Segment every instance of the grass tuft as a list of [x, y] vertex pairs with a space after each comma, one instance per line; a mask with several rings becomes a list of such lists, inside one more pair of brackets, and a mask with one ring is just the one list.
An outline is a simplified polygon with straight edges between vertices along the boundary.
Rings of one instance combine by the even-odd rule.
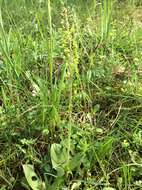
[[141, 64], [142, 60], [142, 5], [141, 0], [127, 0], [123, 1], [113, 0], [92, 1], [78, 0], [29, 0], [11, 0], [0, 0], [0, 190], [32, 189], [37, 190], [59, 190], [68, 189], [75, 190], [79, 189], [90, 190], [136, 190], [142, 188], [142, 129], [142, 109], [142, 68]]

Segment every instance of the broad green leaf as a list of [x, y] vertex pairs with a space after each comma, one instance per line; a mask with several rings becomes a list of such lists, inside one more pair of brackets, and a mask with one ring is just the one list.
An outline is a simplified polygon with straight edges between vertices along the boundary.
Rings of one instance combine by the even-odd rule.
[[80, 166], [80, 165], [83, 157], [80, 153], [76, 155], [71, 159], [69, 163], [69, 167], [71, 171], [75, 169], [76, 167]]
[[114, 188], [110, 187], [107, 187], [103, 188], [103, 190], [117, 190]]
[[80, 181], [73, 183], [73, 184], [71, 188], [71, 190], [75, 190], [79, 189], [79, 188], [81, 185], [81, 181]]
[[60, 144], [55, 144], [55, 143], [51, 145], [51, 160], [53, 168], [56, 170], [59, 176], [63, 176], [64, 175], [64, 171], [67, 161], [67, 153], [66, 149], [61, 146]]
[[109, 156], [111, 152], [113, 147], [112, 147], [114, 139], [113, 138], [110, 138], [106, 139], [104, 143], [99, 145], [98, 153], [99, 157], [104, 158], [105, 156]]
[[34, 170], [34, 169], [33, 165], [28, 164], [24, 164], [23, 167], [24, 173], [27, 181], [30, 187], [34, 190], [41, 190], [45, 189], [44, 186], [44, 185], [40, 179], [38, 177]]

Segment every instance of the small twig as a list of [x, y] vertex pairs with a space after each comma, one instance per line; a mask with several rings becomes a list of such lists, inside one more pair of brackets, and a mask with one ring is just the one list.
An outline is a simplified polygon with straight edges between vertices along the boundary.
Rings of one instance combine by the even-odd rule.
[[117, 121], [122, 107], [122, 104], [121, 104], [118, 110], [117, 116], [116, 117], [113, 122], [112, 121], [111, 127], [113, 127]]

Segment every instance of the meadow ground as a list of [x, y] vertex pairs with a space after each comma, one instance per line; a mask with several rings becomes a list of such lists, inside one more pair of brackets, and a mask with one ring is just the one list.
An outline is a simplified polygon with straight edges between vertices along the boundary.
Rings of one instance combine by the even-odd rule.
[[53, 0], [0, 0], [0, 190], [67, 190], [142, 190], [142, 0]]

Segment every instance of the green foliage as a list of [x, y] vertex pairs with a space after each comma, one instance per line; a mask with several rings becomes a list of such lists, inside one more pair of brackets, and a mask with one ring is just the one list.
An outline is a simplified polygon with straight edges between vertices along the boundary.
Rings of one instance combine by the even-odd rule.
[[33, 190], [38, 190], [45, 189], [44, 186], [44, 185], [40, 179], [38, 177], [34, 171], [34, 167], [33, 166], [28, 164], [24, 164], [23, 167], [24, 173], [28, 183]]
[[106, 187], [102, 190], [115, 190], [115, 188], [110, 187]]
[[60, 144], [52, 144], [51, 147], [51, 160], [53, 168], [57, 171], [57, 175], [59, 176], [63, 176], [65, 172], [65, 165], [66, 167], [68, 157], [67, 152]]
[[113, 0], [57, 0], [0, 0], [0, 7], [0, 151], [0, 189], [24, 189], [42, 190], [69, 189], [74, 190], [78, 189], [91, 190], [140, 189], [142, 185], [141, 179], [142, 175], [142, 160], [141, 156], [142, 138], [141, 122], [142, 94], [142, 65], [142, 40], [141, 36], [142, 28], [142, 5], [140, 0], [127, 0], [123, 1]]

